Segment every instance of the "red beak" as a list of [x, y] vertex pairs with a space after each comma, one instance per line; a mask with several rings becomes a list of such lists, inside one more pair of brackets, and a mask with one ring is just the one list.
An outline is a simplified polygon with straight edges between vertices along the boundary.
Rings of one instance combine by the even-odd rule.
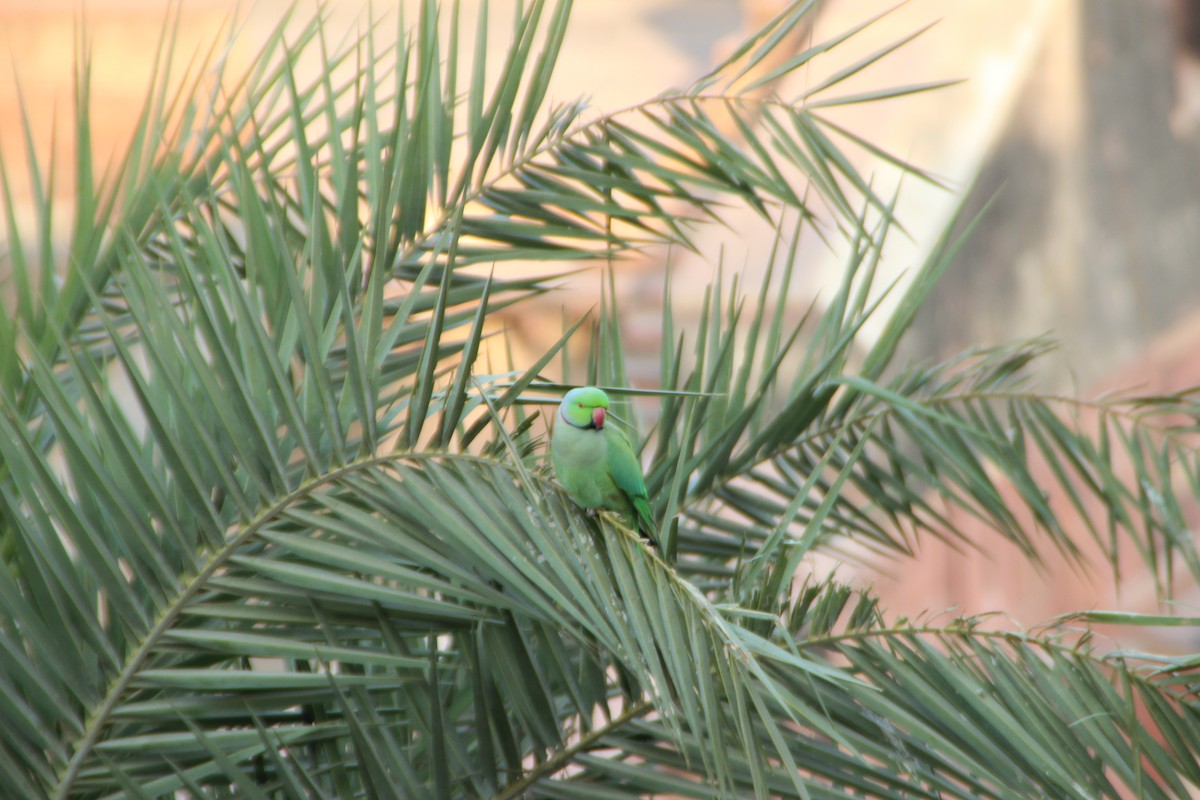
[[592, 423], [597, 430], [603, 429], [606, 416], [606, 409], [598, 407], [593, 410], [592, 417]]

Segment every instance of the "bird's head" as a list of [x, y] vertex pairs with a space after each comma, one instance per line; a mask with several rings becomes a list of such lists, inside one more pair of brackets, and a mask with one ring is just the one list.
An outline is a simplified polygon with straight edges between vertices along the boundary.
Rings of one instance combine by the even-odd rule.
[[560, 418], [566, 423], [578, 428], [602, 430], [604, 426], [610, 399], [603, 390], [595, 387], [580, 387], [571, 390], [565, 395], [560, 405]]

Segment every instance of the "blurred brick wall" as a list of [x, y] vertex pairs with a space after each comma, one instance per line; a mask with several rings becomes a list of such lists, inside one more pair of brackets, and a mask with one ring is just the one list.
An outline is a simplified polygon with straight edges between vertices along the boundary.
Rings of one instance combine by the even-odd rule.
[[[858, 570], [857, 579], [873, 585], [880, 592], [886, 609], [892, 614], [914, 616], [931, 612], [944, 622], [956, 615], [1001, 611], [1007, 616], [997, 624], [1033, 627], [1061, 614], [1093, 609], [1195, 615], [1200, 608], [1200, 588], [1184, 563], [1176, 564], [1170, 602], [1162, 601], [1141, 556], [1127, 537], [1120, 546], [1120, 580], [1115, 587], [1113, 571], [1067, 499], [1057, 492], [1050, 503], [1079, 547], [1089, 569], [1084, 571], [1049, 547], [1040, 548], [1045, 564], [1035, 567], [1018, 549], [976, 521], [960, 517], [960, 531], [980, 549], [952, 546], [925, 535], [913, 559], [891, 559], [874, 569]], [[1130, 391], [1144, 396], [1200, 387], [1200, 313], [1195, 313], [1157, 338], [1128, 365], [1114, 369], [1104, 382], [1081, 393], [1085, 397], [1099, 397], [1110, 391]], [[1194, 627], [1101, 629], [1113, 645], [1143, 649], [1149, 652], [1192, 653], [1200, 651], [1200, 639]], [[1200, 505], [1183, 484], [1178, 486], [1185, 523], [1194, 531], [1200, 527]], [[1085, 430], [1096, 431], [1096, 413], [1084, 410], [1078, 420]], [[1050, 470], [1034, 456], [1034, 473], [1044, 475], [1047, 488], [1055, 483]], [[1114, 455], [1117, 474], [1132, 475], [1128, 462]], [[1091, 501], [1090, 510], [1100, 516], [1104, 511]], [[1200, 433], [1197, 429], [1194, 444], [1200, 444]], [[1017, 517], [1028, 521], [1028, 513]]]

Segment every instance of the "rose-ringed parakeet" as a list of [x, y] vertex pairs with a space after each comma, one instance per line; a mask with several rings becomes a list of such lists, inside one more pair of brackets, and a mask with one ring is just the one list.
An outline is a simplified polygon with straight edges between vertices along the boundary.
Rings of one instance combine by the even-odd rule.
[[557, 477], [577, 503], [585, 509], [607, 509], [615, 511], [657, 548], [654, 536], [655, 527], [640, 464], [625, 433], [615, 426], [606, 424], [609, 402], [607, 394], [597, 387], [579, 387], [568, 392], [562, 400], [551, 440], [551, 457]]

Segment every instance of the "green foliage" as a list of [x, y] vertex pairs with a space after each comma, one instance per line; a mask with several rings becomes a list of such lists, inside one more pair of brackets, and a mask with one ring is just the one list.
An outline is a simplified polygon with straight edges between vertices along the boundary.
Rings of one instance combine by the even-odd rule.
[[[37, 221], [29, 247], [12, 206], [14, 166], [1, 160], [12, 296], [0, 326], [0, 796], [72, 798], [625, 797], [1178, 797], [1200, 782], [1192, 660], [1102, 656], [1061, 628], [999, 634], [968, 618], [943, 624], [891, 619], [871, 595], [812, 575], [808, 555], [854, 543], [904, 555], [919, 536], [958, 538], [961, 518], [979, 519], [1029, 554], [1078, 548], [1045, 492], [1063, 494], [1116, 566], [1118, 543], [1129, 538], [1157, 577], [1179, 561], [1200, 574], [1180, 510], [1200, 489], [1183, 417], [1198, 413], [1194, 396], [1110, 398], [1093, 406], [1094, 426], [1076, 422], [1077, 403], [1026, 387], [1021, 368], [1046, 348], [1041, 341], [976, 353], [950, 364], [898, 367], [895, 347], [955, 247], [947, 241], [920, 268], [881, 338], [864, 354], [853, 351], [883, 292], [874, 275], [893, 209], [850, 164], [845, 147], [900, 163], [822, 118], [822, 108], [923, 92], [929, 85], [838, 96], [839, 83], [888, 54], [894, 46], [816, 80], [803, 98], [748, 93], [835, 51], [852, 33], [768, 63], [811, 9], [798, 3], [696, 84], [609, 116], [545, 100], [572, 4], [531, 2], [518, 15], [499, 76], [489, 82], [487, 37], [459, 37], [459, 8], [428, 2], [396, 42], [373, 29], [340, 49], [328, 44], [322, 19], [284, 22], [245, 76], [223, 76], [225, 92], [160, 71], [127, 157], [97, 179], [91, 156], [86, 57], [79, 62], [75, 226], [60, 260], [42, 163], [28, 161]], [[708, 288], [697, 323], [676, 318], [667, 289], [657, 424], [641, 446], [666, 561], [609, 517], [589, 518], [573, 505], [542, 467], [541, 420], [528, 407], [554, 398], [544, 374], [584, 319], [532, 365], [497, 375], [477, 374], [489, 319], [502, 308], [529, 305], [578, 265], [657, 242], [696, 247], [692, 233], [738, 199], [780, 225], [779, 266], [752, 296], [720, 279]], [[820, 215], [852, 243], [842, 282], [820, 313], [793, 320], [785, 310], [794, 259], [784, 243]], [[589, 380], [624, 385], [620, 315], [611, 280], [598, 316]], [[304, 84], [294, 67], [304, 54], [321, 60], [317, 79]], [[514, 277], [511, 261], [543, 264], [540, 277]], [[1052, 487], [1031, 472], [1034, 457], [1051, 466]]]

